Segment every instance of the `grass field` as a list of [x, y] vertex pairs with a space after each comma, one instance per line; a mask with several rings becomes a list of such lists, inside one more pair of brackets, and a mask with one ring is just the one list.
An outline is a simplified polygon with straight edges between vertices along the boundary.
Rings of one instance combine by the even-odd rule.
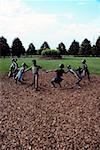
[[[18, 61], [19, 68], [21, 65], [21, 63], [25, 62], [29, 67], [31, 64], [32, 59], [36, 59], [37, 61], [37, 65], [38, 63], [41, 67], [42, 66], [43, 69], [56, 69], [60, 63], [63, 63], [65, 66], [66, 69], [66, 66], [70, 64], [73, 68], [77, 67], [78, 66], [82, 67], [81, 61], [82, 59], [86, 59], [87, 61], [87, 63], [89, 67], [90, 73], [96, 74], [100, 75], [100, 58], [96, 57], [79, 57], [67, 56], [62, 58], [64, 59], [58, 60], [48, 60], [42, 59], [36, 56], [35, 56], [31, 58], [19, 58]], [[7, 58], [3, 59], [4, 58], [0, 59], [0, 72], [8, 72], [10, 64], [11, 64], [11, 58]]]

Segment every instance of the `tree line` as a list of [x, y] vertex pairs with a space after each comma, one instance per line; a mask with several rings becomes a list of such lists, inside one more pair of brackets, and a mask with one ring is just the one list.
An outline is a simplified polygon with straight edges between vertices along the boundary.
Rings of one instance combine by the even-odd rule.
[[[24, 55], [28, 56], [29, 55], [39, 55], [37, 54], [41, 55], [43, 50], [51, 49], [48, 43], [48, 42], [45, 41], [41, 46], [40, 49], [36, 50], [36, 49], [33, 43], [30, 43], [28, 47], [28, 49], [25, 49], [20, 39], [19, 38], [15, 38], [12, 43], [12, 44], [11, 48], [7, 42], [7, 40], [4, 36], [0, 37], [0, 57], [11, 56], [15, 56], [19, 57]], [[100, 36], [99, 36], [96, 41], [96, 43], [92, 46], [90, 41], [87, 38], [83, 40], [81, 44], [75, 40], [72, 42], [68, 50], [66, 48], [65, 44], [63, 42], [59, 43], [57, 47], [56, 48], [58, 51], [59, 49], [60, 55], [67, 55], [84, 56], [100, 56]]]

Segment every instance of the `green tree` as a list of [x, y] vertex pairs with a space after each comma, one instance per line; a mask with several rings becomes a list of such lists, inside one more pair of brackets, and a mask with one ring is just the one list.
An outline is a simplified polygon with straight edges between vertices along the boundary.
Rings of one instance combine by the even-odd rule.
[[59, 43], [57, 49], [59, 50], [61, 55], [63, 55], [67, 54], [66, 48], [65, 44], [61, 42], [60, 45]]
[[35, 45], [34, 47], [33, 43], [30, 43], [26, 53], [28, 55], [35, 55], [36, 54]]
[[45, 50], [50, 49], [50, 47], [48, 43], [48, 42], [45, 41], [41, 46], [39, 50], [37, 50], [37, 54], [41, 55], [42, 51]]
[[98, 56], [99, 55], [100, 57], [100, 36], [99, 36], [96, 42], [96, 55]]
[[91, 44], [89, 40], [88, 39], [84, 39], [84, 40], [81, 45], [80, 47], [79, 54], [82, 55], [87, 56], [92, 54], [91, 49]]
[[46, 49], [50, 49], [50, 48], [49, 44], [45, 41], [41, 46], [40, 49], [45, 50]]
[[70, 46], [68, 51], [70, 55], [77, 55], [79, 52], [79, 47], [80, 49], [79, 44], [79, 42], [78, 42], [74, 40]]
[[91, 47], [92, 55], [92, 56], [96, 56], [96, 52], [97, 54], [96, 49], [96, 45], [94, 45]]
[[0, 37], [0, 56], [4, 56], [3, 57], [11, 55], [10, 54], [10, 49], [8, 44], [6, 38], [5, 39], [2, 35], [2, 37]]
[[25, 54], [25, 49], [23, 45], [22, 44], [21, 40], [19, 38], [15, 38], [13, 42], [12, 43], [12, 54], [13, 56], [17, 56], [20, 57], [20, 56]]

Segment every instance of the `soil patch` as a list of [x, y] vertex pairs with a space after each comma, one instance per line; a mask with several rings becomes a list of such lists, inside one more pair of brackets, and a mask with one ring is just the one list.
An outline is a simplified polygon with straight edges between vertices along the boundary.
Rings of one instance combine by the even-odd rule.
[[62, 83], [62, 89], [58, 86], [57, 88], [53, 88], [50, 82], [53, 77], [55, 73], [50, 73], [40, 72], [39, 87], [40, 85], [39, 91], [32, 90], [31, 85], [30, 87], [31, 81], [31, 74], [29, 71], [25, 76], [25, 80], [23, 85], [19, 84], [21, 83], [15, 84], [14, 80], [8, 78], [6, 74], [0, 74], [0, 149], [3, 150], [100, 150], [100, 76], [92, 75], [90, 83], [86, 77], [81, 83], [81, 87], [80, 89], [75, 86], [74, 85], [76, 79], [72, 76], [68, 74], [63, 77], [64, 79]]

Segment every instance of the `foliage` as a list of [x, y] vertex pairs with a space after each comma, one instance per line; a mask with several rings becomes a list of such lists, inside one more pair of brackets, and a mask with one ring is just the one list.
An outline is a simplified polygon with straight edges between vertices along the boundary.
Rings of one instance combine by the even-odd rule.
[[96, 55], [98, 56], [99, 55], [100, 57], [100, 36], [99, 36], [96, 42]]
[[41, 46], [40, 48], [41, 50], [50, 49], [50, 48], [49, 44], [45, 41]]
[[84, 39], [84, 40], [81, 45], [79, 52], [80, 55], [88, 56], [92, 54], [91, 49], [91, 44], [89, 40], [88, 39]]
[[79, 42], [78, 42], [74, 40], [70, 46], [69, 50], [68, 51], [69, 54], [72, 55], [77, 55], [79, 52]]
[[0, 56], [4, 56], [3, 57], [11, 55], [10, 54], [10, 49], [6, 39], [2, 36], [1, 38], [0, 36]]
[[49, 49], [45, 49], [47, 50], [43, 50], [41, 54], [42, 56], [53, 57], [59, 57], [60, 59], [60, 51], [59, 50]]
[[42, 49], [38, 49], [37, 51], [37, 55], [41, 55], [41, 54], [43, 50]]
[[27, 55], [35, 55], [36, 54], [35, 45], [34, 47], [33, 43], [30, 43], [28, 48], [26, 52]]
[[45, 50], [50, 49], [50, 48], [49, 44], [45, 41], [41, 46], [40, 49], [37, 50], [37, 54], [40, 55], [41, 55], [43, 50]]
[[64, 43], [61, 42], [60, 45], [59, 43], [57, 49], [59, 50], [61, 55], [63, 55], [67, 54], [66, 47], [64, 44]]
[[[80, 46], [79, 47], [79, 42], [78, 42], [74, 40], [71, 44], [68, 51], [67, 52], [66, 48], [65, 44], [61, 42], [61, 43], [58, 44], [57, 50], [59, 51], [60, 55], [67, 55], [84, 56], [91, 56], [89, 55], [96, 56], [100, 56], [100, 35], [96, 41], [96, 43], [92, 46], [91, 47], [91, 43], [88, 39], [84, 39]], [[6, 40], [3, 36], [1, 37], [0, 38], [0, 57], [10, 56], [8, 55], [16, 56], [20, 57], [20, 56], [25, 54], [25, 49], [23, 45], [22, 44], [21, 40], [18, 38], [16, 38], [13, 40], [11, 48], [9, 46], [7, 42], [7, 38]], [[46, 53], [48, 53], [45, 55], [50, 55], [51, 55], [51, 52], [47, 51], [49, 52], [46, 52], [41, 53], [43, 52], [42, 51], [49, 49], [47, 50], [50, 50], [50, 48], [49, 44], [45, 41], [41, 46], [39, 50], [36, 50], [34, 45], [32, 44], [34, 43], [30, 43], [28, 48], [26, 52], [27, 55], [34, 55], [36, 54], [41, 55], [41, 54], [42, 53], [43, 56]], [[55, 55], [54, 53], [56, 52], [53, 52], [53, 55]]]
[[15, 38], [12, 44], [12, 54], [13, 56], [17, 56], [20, 57], [20, 56], [25, 54], [25, 49], [23, 45], [22, 44], [22, 43], [19, 38]]
[[96, 45], [94, 45], [91, 47], [92, 55], [92, 56], [96, 56], [97, 52], [96, 51]]

